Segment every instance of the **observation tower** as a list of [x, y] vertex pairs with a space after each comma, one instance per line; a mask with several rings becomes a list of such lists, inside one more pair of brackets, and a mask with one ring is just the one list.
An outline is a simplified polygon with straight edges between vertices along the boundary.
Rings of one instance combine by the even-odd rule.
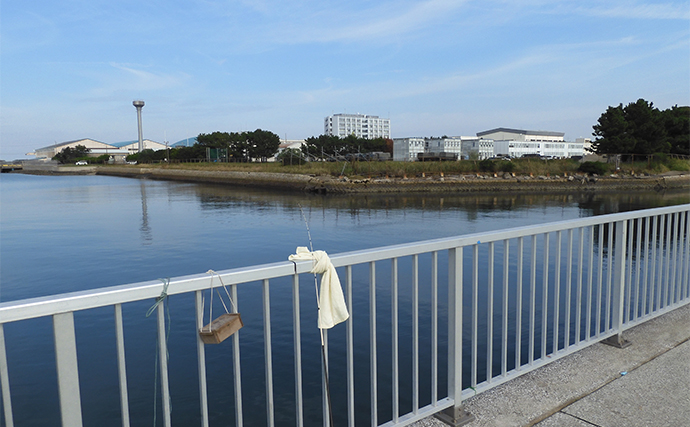
[[144, 148], [143, 146], [142, 127], [142, 120], [141, 115], [142, 109], [145, 104], [143, 100], [134, 100], [133, 103], [137, 111], [138, 123], [138, 152], [142, 152]]

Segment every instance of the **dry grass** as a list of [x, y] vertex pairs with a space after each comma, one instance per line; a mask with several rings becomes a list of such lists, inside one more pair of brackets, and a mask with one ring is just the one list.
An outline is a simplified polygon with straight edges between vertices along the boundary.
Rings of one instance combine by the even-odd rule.
[[[366, 162], [362, 161], [346, 162], [311, 162], [300, 165], [283, 165], [279, 163], [182, 163], [145, 165], [148, 167], [180, 169], [282, 173], [357, 177], [415, 177], [423, 174], [432, 175], [456, 175], [498, 172], [496, 173], [512, 172], [517, 175], [552, 176], [576, 173], [580, 165], [578, 161], [568, 159], [556, 160], [524, 159], [515, 159], [511, 161], [475, 161], [471, 160], [434, 162]], [[620, 164], [623, 173], [640, 172], [658, 173], [670, 170], [690, 170], [690, 161], [671, 159], [667, 163], [652, 162], [654, 163], [640, 162]]]

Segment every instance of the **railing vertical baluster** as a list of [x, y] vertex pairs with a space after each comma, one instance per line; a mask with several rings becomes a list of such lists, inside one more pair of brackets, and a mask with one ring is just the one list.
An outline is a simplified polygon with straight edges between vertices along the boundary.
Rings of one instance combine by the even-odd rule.
[[475, 388], [477, 384], [478, 364], [478, 273], [478, 264], [479, 252], [478, 254], [479, 245], [473, 245], [472, 272], [472, 300], [471, 341], [472, 345], [471, 352], [471, 386]]
[[292, 278], [292, 291], [293, 313], [293, 341], [294, 363], [295, 387], [295, 399], [296, 425], [300, 427], [304, 425], [303, 406], [303, 389], [302, 366], [301, 341], [301, 324], [300, 305], [299, 282], [299, 274], [294, 274]]
[[4, 325], [0, 322], [0, 384], [2, 391], [2, 395], [4, 415], [5, 423], [7, 427], [14, 427], [11, 399], [8, 371], [9, 371], [8, 366], [6, 352], [6, 348], [4, 336]]
[[667, 289], [668, 281], [668, 261], [670, 253], [669, 238], [670, 238], [668, 229], [671, 221], [668, 215], [664, 214], [662, 218], [660, 241], [660, 247], [659, 282], [661, 289], [661, 297], [660, 308], [666, 308], [668, 305], [668, 287]]
[[683, 239], [685, 243], [685, 268], [683, 268], [683, 277], [681, 281], [684, 290], [683, 299], [690, 297], [690, 212], [684, 212], [683, 216], [685, 219], [685, 235]]
[[412, 258], [412, 353], [412, 410], [413, 414], [417, 414], [419, 407], [419, 299], [418, 295], [419, 283], [419, 258], [416, 253]]
[[611, 329], [612, 320], [611, 315], [611, 308], [613, 303], [612, 296], [612, 284], [614, 268], [614, 257], [613, 246], [614, 236], [613, 223], [607, 223], [607, 253], [608, 259], [607, 270], [606, 293], [606, 305], [605, 303], [606, 311], [604, 325], [604, 330], [607, 331]]
[[[202, 424], [203, 427], [208, 427], [209, 423], [208, 410], [207, 377], [206, 373], [205, 352], [205, 346], [199, 334], [197, 333], [197, 358], [199, 378], [200, 412]], [[195, 302], [196, 324], [197, 331], [199, 331], [204, 326], [203, 321], [203, 298], [202, 291], [198, 290], [195, 293]]]
[[631, 321], [631, 309], [634, 308], [632, 299], [633, 277], [632, 273], [633, 255], [633, 242], [634, 232], [633, 228], [635, 221], [633, 220], [629, 220], [627, 225], [628, 229], [627, 236], [627, 245], [626, 259], [627, 271], [625, 280], [630, 286], [626, 286], [625, 307], [624, 323]]
[[123, 427], [128, 427], [130, 423], [127, 382], [125, 356], [124, 336], [122, 312], [121, 304], [115, 304], [114, 307], [115, 322], [116, 342], [118, 369], [118, 375], [120, 395], [122, 423]]
[[567, 252], [566, 259], [567, 257], [566, 274], [566, 286], [565, 309], [564, 336], [564, 349], [567, 350], [570, 344], [570, 334], [571, 316], [572, 282], [573, 238], [573, 230], [572, 228], [568, 230], [567, 245]]
[[599, 247], [598, 253], [599, 257], [598, 262], [597, 288], [596, 315], [596, 327], [595, 336], [598, 337], [601, 332], [601, 318], [602, 304], [601, 306], [603, 291], [603, 261], [604, 231], [605, 227], [603, 223], [598, 226], [599, 233], [598, 238], [598, 243]]
[[437, 393], [438, 395], [438, 252], [434, 251], [432, 254], [431, 266], [432, 270], [431, 285], [431, 367], [431, 402], [433, 406], [436, 406], [438, 398]]
[[332, 409], [330, 400], [329, 389], [330, 385], [326, 375], [329, 370], [328, 334], [328, 329], [320, 329], [320, 332], [323, 338], [322, 349], [323, 354], [321, 359], [322, 375], [322, 406], [323, 418], [325, 427], [331, 427], [331, 411]]
[[[449, 259], [448, 286], [448, 397], [454, 401], [453, 406], [436, 414], [436, 417], [448, 424], [458, 426], [466, 424], [474, 420], [474, 416], [465, 411], [462, 401], [462, 366], [463, 356], [462, 352], [463, 342], [462, 336], [463, 328], [463, 285], [462, 281], [463, 275], [463, 247], [449, 249], [448, 254]], [[475, 312], [472, 317], [477, 317]]]
[[398, 313], [398, 258], [391, 258], [391, 265], [391, 325], [392, 329], [391, 333], [392, 343], [392, 348], [391, 350], [392, 356], [392, 421], [397, 423], [399, 416], [399, 352]]
[[579, 230], [578, 259], [577, 263], [579, 268], [576, 290], [576, 312], [575, 316], [576, 320], [575, 329], [575, 337], [574, 344], [578, 344], [582, 339], [581, 335], [582, 309], [582, 290], [583, 280], [584, 256], [584, 245], [585, 231], [584, 227], [580, 227]]
[[594, 226], [589, 226], [589, 236], [588, 263], [587, 295], [585, 307], [586, 307], [586, 332], [585, 341], [590, 341], [591, 337], [591, 327], [593, 306], [592, 302], [594, 266]]
[[346, 322], [346, 339], [347, 353], [346, 357], [347, 361], [347, 382], [348, 404], [348, 427], [355, 427], [355, 410], [354, 387], [354, 374], [353, 327], [354, 315], [353, 308], [352, 285], [352, 266], [348, 265], [346, 268], [346, 300], [348, 311], [350, 315]]
[[[240, 346], [239, 339], [241, 331], [237, 331], [232, 335], [233, 341], [233, 368], [234, 386], [236, 427], [243, 427], [242, 387], [241, 374]], [[239, 309], [239, 303], [237, 293], [237, 285], [231, 285], [231, 296], [235, 304], [232, 309], [235, 314]]]
[[163, 419], [164, 425], [167, 427], [171, 426], [171, 407], [168, 374], [168, 357], [166, 329], [164, 312], [167, 301], [165, 301], [157, 306], [158, 343], [159, 351], [160, 378]]
[[664, 252], [663, 239], [665, 224], [665, 215], [661, 215], [658, 231], [660, 232], [658, 238], [659, 240], [657, 245], [658, 247], [658, 259], [655, 259], [655, 269], [658, 263], [658, 271], [655, 277], [656, 289], [655, 305], [656, 309], [655, 311], [659, 311], [663, 308], [662, 299], [662, 286], [663, 268]]
[[673, 257], [670, 270], [671, 274], [670, 273], [669, 287], [671, 291], [670, 294], [670, 304], [674, 304], [678, 302], [677, 293], [677, 289], [678, 291], [676, 276], [678, 256], [679, 241], [678, 237], [679, 221], [679, 213], [673, 214], [674, 220], [673, 219], [672, 237], [671, 246], [672, 244]]
[[370, 316], [370, 391], [371, 423], [372, 427], [376, 427], [378, 422], [377, 407], [377, 353], [376, 330], [376, 283], [375, 262], [369, 262], [369, 270]]
[[[650, 281], [649, 271], [650, 261], [653, 259], [650, 255], [650, 248], [649, 248], [652, 230], [651, 229], [651, 219], [649, 215], [645, 219], [645, 231], [644, 258], [645, 262], [643, 286], [643, 299], [642, 316], [645, 316], [651, 312], [653, 308], [652, 305], [652, 300], [648, 285]], [[651, 244], [655, 243], [652, 239]]]
[[683, 254], [679, 252], [682, 250], [681, 240], [684, 224], [684, 216], [677, 212], [676, 221], [678, 227], [673, 235], [676, 240], [676, 248], [673, 257], [673, 279], [675, 294], [675, 300], [676, 304], [680, 303], [680, 289], [681, 291], [680, 281], [678, 278], [681, 269], [677, 267], [683, 263]]
[[559, 347], [559, 327], [560, 305], [561, 270], [562, 232], [560, 229], [556, 234], [556, 261], [554, 277], [555, 277], [554, 284], [554, 301], [553, 308], [554, 312], [553, 317], [553, 333], [552, 354], [557, 354]]
[[266, 404], [267, 426], [274, 426], [274, 414], [273, 377], [272, 354], [271, 329], [270, 303], [269, 284], [269, 280], [264, 278], [262, 285], [263, 309], [264, 349], [266, 400]]
[[544, 235], [543, 274], [542, 281], [542, 302], [541, 341], [541, 360], [546, 360], [547, 350], [548, 316], [548, 297], [549, 269], [550, 235], [546, 232]]
[[683, 302], [688, 296], [688, 290], [686, 284], [688, 281], [688, 273], [690, 273], [690, 260], [688, 257], [690, 250], [690, 216], [685, 212], [681, 212], [681, 217], [683, 226], [680, 227], [681, 229], [680, 239], [685, 251], [681, 249], [682, 261], [679, 263], [680, 267], [680, 273], [677, 277], [681, 287], [680, 298]]
[[[636, 319], [640, 317], [641, 301], [640, 302], [641, 271], [641, 267], [643, 256], [641, 243], [641, 239], [643, 231], [642, 218], [637, 218], [634, 223], [635, 225], [636, 237], [635, 278], [635, 304], [633, 312], [633, 319]], [[645, 253], [643, 258], [647, 258], [646, 253]]]
[[679, 303], [682, 301], [683, 297], [683, 286], [682, 286], [684, 258], [683, 255], [683, 246], [684, 240], [683, 232], [685, 225], [685, 213], [679, 213], [679, 233], [677, 237], [678, 240], [678, 244], [677, 248], [678, 256], [677, 264], [678, 268], [675, 278], [677, 285], [677, 294], [676, 298]]
[[486, 358], [487, 362], [486, 369], [486, 382], [491, 384], [493, 376], [493, 317], [494, 295], [494, 242], [489, 242], [488, 267], [488, 276], [487, 283], [488, 287], [487, 308], [487, 333], [486, 337], [487, 343]]
[[515, 369], [520, 372], [521, 369], [522, 331], [522, 310], [523, 288], [524, 240], [522, 236], [517, 239], [517, 274], [516, 317], [515, 361]]
[[63, 427], [82, 426], [82, 417], [80, 393], [77, 357], [73, 312], [68, 312], [53, 315], [54, 340], [57, 369], [58, 385], [62, 425]]
[[530, 367], [534, 361], [535, 339], [536, 311], [536, 282], [537, 260], [537, 236], [532, 234], [531, 245], [531, 255], [530, 288], [530, 306], [529, 329], [529, 337], [528, 360]]
[[508, 296], [509, 274], [509, 240], [505, 239], [504, 244], [503, 271], [502, 308], [502, 340], [501, 351], [502, 349], [501, 358], [501, 374], [504, 378], [507, 373], [507, 362], [508, 340]]

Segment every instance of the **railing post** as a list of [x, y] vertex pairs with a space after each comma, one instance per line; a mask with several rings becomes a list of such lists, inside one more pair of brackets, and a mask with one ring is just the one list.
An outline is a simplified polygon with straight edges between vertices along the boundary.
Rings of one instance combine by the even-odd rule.
[[4, 412], [5, 425], [8, 427], [14, 427], [9, 381], [8, 372], [8, 368], [4, 335], [4, 325], [0, 322], [0, 383], [2, 391], [3, 408]]
[[615, 231], [613, 267], [613, 290], [611, 302], [612, 308], [612, 329], [618, 333], [602, 341], [606, 344], [620, 348], [624, 348], [632, 344], [622, 337], [623, 322], [625, 307], [625, 280], [626, 258], [627, 220], [615, 222]]
[[77, 360], [76, 339], [75, 335], [73, 313], [68, 311], [67, 313], [55, 314], [53, 318], [56, 360], [62, 425], [64, 427], [82, 427], [82, 416], [79, 381]]
[[449, 425], [456, 427], [464, 425], [476, 419], [473, 415], [465, 411], [462, 402], [462, 312], [463, 305], [462, 300], [462, 247], [449, 250], [448, 298], [448, 398], [454, 400], [454, 405], [436, 414], [436, 418]]

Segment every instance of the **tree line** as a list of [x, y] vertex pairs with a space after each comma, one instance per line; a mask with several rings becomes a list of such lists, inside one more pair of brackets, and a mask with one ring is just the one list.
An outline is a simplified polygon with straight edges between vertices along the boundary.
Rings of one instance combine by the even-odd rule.
[[593, 127], [593, 134], [596, 138], [592, 143], [592, 150], [598, 154], [622, 154], [647, 155], [659, 153], [690, 155], [690, 106], [676, 106], [661, 111], [643, 98], [627, 105], [609, 106]]
[[377, 152], [389, 152], [392, 156], [393, 150], [393, 140], [384, 138], [367, 139], [351, 135], [342, 137], [331, 135], [319, 135], [321, 136], [307, 138], [301, 149], [302, 153], [308, 158], [316, 158], [324, 160], [329, 159], [343, 157], [354, 154]]

